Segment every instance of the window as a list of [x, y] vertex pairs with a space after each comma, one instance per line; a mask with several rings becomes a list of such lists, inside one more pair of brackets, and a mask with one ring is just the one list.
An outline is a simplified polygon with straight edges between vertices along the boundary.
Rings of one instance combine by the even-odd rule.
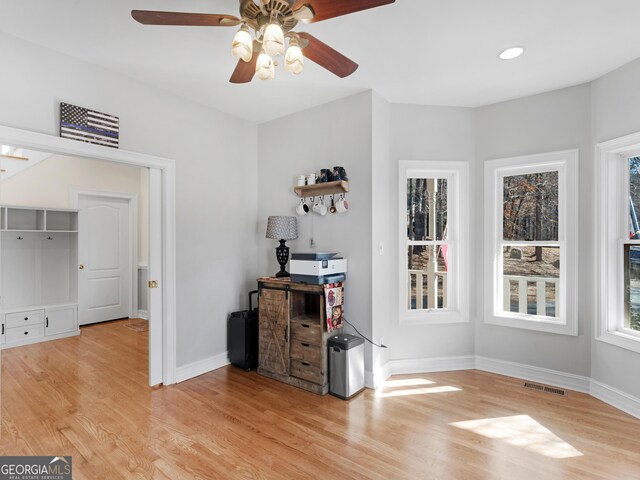
[[485, 321], [492, 324], [557, 333], [577, 335], [576, 305], [577, 211], [577, 151], [571, 151], [491, 161], [487, 162], [485, 174], [486, 216], [486, 260], [488, 309]]
[[467, 239], [463, 238], [461, 225], [467, 225], [467, 164], [460, 162], [434, 162], [404, 161], [400, 164], [400, 207], [399, 211], [400, 249], [399, 257], [400, 269], [400, 323], [455, 323], [468, 321], [467, 300], [468, 270]]
[[636, 335], [640, 338], [640, 225], [638, 221], [638, 214], [640, 214], [640, 156], [635, 156], [628, 159], [627, 177], [625, 194], [629, 191], [629, 203], [627, 208], [629, 219], [629, 234], [623, 243], [623, 261], [624, 281], [623, 285], [624, 299], [624, 305], [621, 329], [627, 333]]
[[640, 158], [640, 133], [597, 145], [596, 150], [599, 170], [598, 175], [599, 186], [598, 195], [599, 216], [598, 227], [599, 240], [598, 311], [596, 326], [596, 336], [599, 340], [638, 352], [640, 352]]

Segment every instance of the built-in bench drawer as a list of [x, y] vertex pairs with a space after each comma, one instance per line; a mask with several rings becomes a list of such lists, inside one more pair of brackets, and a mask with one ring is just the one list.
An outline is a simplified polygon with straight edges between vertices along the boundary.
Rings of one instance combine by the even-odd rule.
[[34, 326], [20, 328], [11, 328], [6, 330], [6, 344], [15, 343], [44, 337], [44, 325], [38, 325]]
[[29, 311], [6, 314], [5, 319], [6, 328], [8, 329], [20, 327], [25, 327], [35, 325], [40, 325], [44, 324], [44, 310], [36, 310], [32, 311]]

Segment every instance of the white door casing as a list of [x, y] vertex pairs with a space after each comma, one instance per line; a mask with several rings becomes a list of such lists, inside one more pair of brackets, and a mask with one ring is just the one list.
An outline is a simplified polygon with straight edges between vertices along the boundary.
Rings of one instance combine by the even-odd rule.
[[[162, 265], [162, 245], [160, 240], [162, 236], [162, 217], [160, 209], [150, 209], [149, 214], [149, 267], [147, 279], [151, 282], [163, 278]], [[161, 288], [148, 286], [148, 317], [154, 325], [163, 325], [163, 298]], [[149, 173], [149, 205], [160, 205], [162, 198], [162, 176], [160, 171], [152, 168]], [[163, 368], [162, 357], [149, 355], [149, 377], [151, 386], [161, 383], [163, 378]], [[163, 331], [159, 328], [149, 328], [149, 345], [161, 348], [163, 341]]]
[[79, 223], [79, 324], [83, 325], [122, 318], [131, 317], [134, 304], [134, 285], [137, 285], [133, 265], [137, 265], [137, 256], [135, 250], [137, 221], [133, 221], [137, 213], [136, 198], [130, 195], [120, 195], [78, 193]]
[[[54, 154], [69, 155], [149, 168], [152, 173], [155, 169], [160, 174], [153, 177], [160, 183], [161, 203], [150, 205], [149, 215], [153, 218], [158, 210], [161, 220], [161, 236], [150, 243], [150, 269], [154, 269], [152, 249], [155, 242], [161, 252], [161, 278], [154, 278], [159, 283], [158, 294], [161, 298], [162, 318], [150, 318], [150, 331], [160, 331], [159, 339], [153, 341], [154, 335], [150, 335], [149, 354], [151, 359], [159, 358], [162, 365], [162, 383], [166, 385], [176, 383], [176, 275], [175, 192], [175, 160], [119, 149], [110, 148], [61, 138], [54, 136], [0, 125], [0, 143], [48, 152]], [[149, 231], [158, 231], [151, 222]]]

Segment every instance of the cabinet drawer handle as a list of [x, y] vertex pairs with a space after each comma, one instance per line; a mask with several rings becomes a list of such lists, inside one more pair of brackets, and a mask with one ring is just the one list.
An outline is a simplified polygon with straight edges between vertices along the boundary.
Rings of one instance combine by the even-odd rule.
[[310, 328], [310, 325], [302, 323], [301, 326], [304, 328]]
[[28, 335], [28, 333], [30, 332], [26, 331], [25, 330], [24, 335]]
[[310, 344], [308, 343], [302, 343], [300, 344], [304, 347], [308, 347], [306, 348], [310, 347]]
[[310, 363], [305, 361], [301, 361], [301, 364], [308, 367], [309, 365], [310, 367]]
[[27, 321], [29, 320], [29, 317], [24, 317], [24, 320]]
[[45, 327], [47, 327], [48, 329], [49, 320], [47, 316], [45, 319], [46, 320], [45, 323]]

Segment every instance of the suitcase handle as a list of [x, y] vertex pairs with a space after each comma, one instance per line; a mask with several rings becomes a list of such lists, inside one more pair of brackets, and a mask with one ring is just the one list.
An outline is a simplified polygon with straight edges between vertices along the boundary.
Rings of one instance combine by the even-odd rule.
[[253, 310], [252, 301], [252, 296], [255, 294], [257, 297], [258, 291], [259, 290], [249, 291], [249, 309], [250, 311]]

